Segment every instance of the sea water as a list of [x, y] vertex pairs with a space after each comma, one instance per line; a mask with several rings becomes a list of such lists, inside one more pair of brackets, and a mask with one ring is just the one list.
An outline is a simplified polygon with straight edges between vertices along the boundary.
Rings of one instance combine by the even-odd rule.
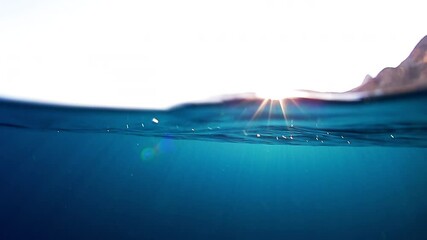
[[427, 239], [427, 92], [402, 96], [349, 102], [297, 99], [280, 101], [256, 99], [234, 99], [218, 103], [188, 104], [163, 111], [72, 107], [6, 100], [0, 100], [0, 239], [308, 239]]

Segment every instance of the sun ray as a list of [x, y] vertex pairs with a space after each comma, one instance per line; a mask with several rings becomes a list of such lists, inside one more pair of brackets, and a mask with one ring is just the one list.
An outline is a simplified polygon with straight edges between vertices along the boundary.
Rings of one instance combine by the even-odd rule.
[[270, 105], [269, 107], [268, 120], [267, 124], [269, 127], [270, 123], [271, 117], [273, 106], [274, 99], [273, 101], [273, 99], [269, 99]]
[[304, 113], [304, 110], [300, 105], [298, 101], [298, 97], [296, 98], [289, 97], [285, 98], [278, 98], [264, 97], [259, 106], [253, 115], [248, 123], [249, 124], [253, 121], [260, 115], [261, 115], [267, 106], [267, 104], [271, 104], [269, 105], [268, 114], [268, 120], [267, 125], [270, 125], [271, 121], [271, 117], [277, 103], [275, 102], [277, 101], [280, 107], [280, 110], [282, 114], [283, 118], [285, 122], [285, 127], [289, 129], [289, 125], [291, 124], [291, 128], [293, 124], [289, 122], [287, 110], [289, 107], [293, 106], [303, 113]]
[[302, 113], [305, 114], [305, 112], [303, 108], [302, 108], [298, 102], [298, 98], [288, 98], [287, 100], [291, 101], [296, 108]]
[[263, 111], [265, 107], [269, 100], [270, 99], [264, 99], [261, 104], [258, 108], [257, 110], [252, 117], [251, 120], [252, 121]]
[[288, 122], [286, 114], [286, 100], [284, 99], [280, 99], [282, 100], [278, 100], [280, 105], [281, 110], [286, 124], [286, 126], [288, 126]]

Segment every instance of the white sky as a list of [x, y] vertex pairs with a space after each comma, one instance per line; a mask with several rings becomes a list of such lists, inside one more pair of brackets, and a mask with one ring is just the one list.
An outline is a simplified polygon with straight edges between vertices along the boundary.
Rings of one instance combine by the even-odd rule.
[[72, 1], [50, 0], [31, 1], [27, 0], [0, 0], [0, 96], [70, 104], [151, 108], [164, 107], [187, 101], [203, 99], [217, 95], [246, 92], [285, 93], [292, 89], [306, 89], [322, 91], [346, 91], [361, 83], [367, 73], [374, 76], [384, 67], [398, 65], [410, 52], [415, 45], [427, 32], [425, 2], [412, 0], [382, 1], [296, 0], [292, 1], [252, 0], [186, 0], [112, 1], [78, 0]]

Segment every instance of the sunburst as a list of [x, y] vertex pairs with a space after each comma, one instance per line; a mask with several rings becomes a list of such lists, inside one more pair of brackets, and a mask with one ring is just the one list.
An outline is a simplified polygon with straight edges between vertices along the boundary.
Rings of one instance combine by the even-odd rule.
[[252, 121], [258, 117], [264, 110], [266, 108], [267, 104], [269, 104], [268, 115], [268, 124], [270, 123], [271, 115], [273, 111], [273, 107], [278, 104], [279, 104], [283, 118], [285, 121], [287, 127], [288, 123], [286, 112], [286, 101], [289, 99], [276, 99], [266, 98], [264, 99], [263, 99], [260, 105], [255, 112], [252, 117], [251, 120]]
[[[286, 93], [278, 94], [280, 93], [272, 94], [257, 94], [258, 97], [263, 99], [260, 105], [255, 112], [251, 119], [252, 122], [255, 119], [263, 112], [269, 102], [268, 119], [268, 124], [270, 123], [271, 115], [275, 106], [279, 105], [280, 107], [281, 112], [286, 125], [285, 124], [286, 128], [289, 125], [288, 122], [287, 112], [286, 107], [287, 109], [288, 102], [292, 102], [292, 105], [296, 106], [297, 108], [301, 110], [301, 109], [298, 103], [295, 98], [296, 98], [301, 95], [301, 93], [297, 91], [287, 91]], [[285, 97], [282, 96], [287, 96]]]

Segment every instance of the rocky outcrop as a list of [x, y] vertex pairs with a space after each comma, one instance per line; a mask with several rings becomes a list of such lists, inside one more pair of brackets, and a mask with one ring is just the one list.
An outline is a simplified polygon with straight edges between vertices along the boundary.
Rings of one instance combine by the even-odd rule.
[[384, 69], [374, 78], [368, 75], [360, 86], [351, 90], [350, 92], [366, 92], [370, 95], [384, 95], [404, 93], [409, 92], [427, 89], [427, 36], [425, 36], [416, 46], [409, 56], [398, 66], [394, 68], [390, 67]]

